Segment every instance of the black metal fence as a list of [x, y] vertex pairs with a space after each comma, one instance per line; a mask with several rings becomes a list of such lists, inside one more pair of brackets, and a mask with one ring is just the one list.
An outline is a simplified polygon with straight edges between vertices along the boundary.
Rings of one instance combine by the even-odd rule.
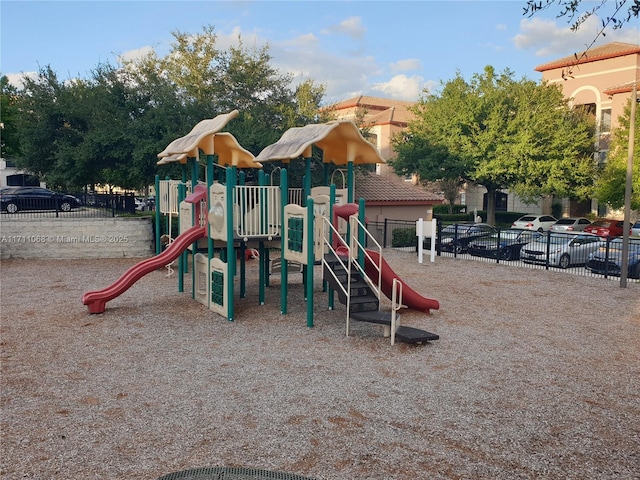
[[136, 199], [134, 193], [124, 193], [120, 194], [100, 192], [93, 192], [67, 195], [59, 194], [53, 196], [40, 198], [36, 195], [17, 197], [2, 196], [2, 209], [0, 215], [0, 219], [7, 220], [22, 218], [107, 218], [136, 213], [137, 209]]
[[[528, 268], [560, 271], [579, 275], [606, 278], [620, 278], [622, 263], [622, 237], [598, 237], [594, 235], [580, 235], [576, 233], [544, 232], [524, 232], [508, 228], [497, 228], [492, 232], [468, 234], [464, 224], [448, 226], [444, 232], [442, 224], [438, 221], [435, 246], [436, 254], [440, 256], [503, 264]], [[383, 248], [393, 248], [417, 253], [418, 241], [415, 222], [399, 220], [387, 220], [383, 222], [372, 222], [367, 224], [368, 231]], [[631, 282], [640, 282], [640, 238], [631, 236], [628, 246], [627, 278]], [[423, 241], [424, 255], [431, 249], [431, 239], [426, 237]]]

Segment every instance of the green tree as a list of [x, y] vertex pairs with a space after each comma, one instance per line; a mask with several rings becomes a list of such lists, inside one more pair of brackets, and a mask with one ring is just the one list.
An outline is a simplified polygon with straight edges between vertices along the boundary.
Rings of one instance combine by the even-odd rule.
[[401, 175], [410, 175], [417, 174], [419, 181], [424, 185], [436, 182], [442, 191], [449, 207], [449, 213], [453, 213], [453, 207], [460, 188], [467, 176], [468, 167], [462, 158], [450, 152], [445, 146], [432, 143], [429, 139], [424, 137], [424, 131], [416, 129], [410, 136], [400, 133], [391, 140], [398, 157], [390, 162], [395, 172]]
[[[595, 195], [598, 200], [616, 209], [624, 207], [625, 199], [625, 190], [627, 167], [631, 112], [630, 101], [625, 108], [623, 115], [619, 117], [619, 126], [613, 131], [606, 163], [596, 183]], [[634, 155], [632, 182], [631, 208], [636, 210], [640, 209], [640, 153], [640, 109], [636, 109]]]
[[[185, 125], [183, 120], [188, 119], [191, 123], [176, 136], [184, 135], [198, 121], [237, 109], [241, 114], [229, 124], [226, 129], [236, 137], [242, 146], [256, 155], [266, 146], [277, 141], [287, 128], [307, 124], [317, 116], [325, 89], [324, 85], [317, 85], [309, 78], [293, 89], [291, 85], [292, 77], [282, 73], [272, 66], [268, 47], [247, 48], [239, 36], [237, 45], [224, 50], [218, 48], [214, 27], [207, 26], [196, 35], [173, 31], [174, 41], [170, 52], [162, 59], [153, 53], [140, 60], [127, 62], [124, 67], [137, 85], [157, 84], [163, 81], [173, 87], [183, 115], [178, 125]], [[274, 165], [265, 165], [265, 171], [270, 172]], [[253, 180], [252, 172], [247, 172], [249, 181]]]
[[409, 124], [408, 135], [396, 142], [401, 155], [395, 164], [403, 172], [408, 172], [412, 165], [430, 181], [459, 178], [484, 186], [488, 194], [488, 223], [495, 223], [495, 193], [502, 189], [508, 189], [525, 200], [531, 200], [540, 195], [555, 195], [582, 198], [588, 193], [593, 181], [593, 119], [578, 109], [572, 110], [557, 87], [524, 79], [516, 81], [509, 69], [498, 75], [489, 65], [482, 74], [477, 74], [467, 83], [458, 72], [455, 78], [443, 84], [442, 93], [426, 95], [414, 108], [416, 119]]
[[17, 106], [18, 92], [16, 88], [10, 84], [6, 76], [0, 76], [0, 123], [1, 127], [0, 146], [0, 157], [4, 159], [14, 159], [18, 157], [20, 153], [20, 148], [17, 125], [18, 110]]

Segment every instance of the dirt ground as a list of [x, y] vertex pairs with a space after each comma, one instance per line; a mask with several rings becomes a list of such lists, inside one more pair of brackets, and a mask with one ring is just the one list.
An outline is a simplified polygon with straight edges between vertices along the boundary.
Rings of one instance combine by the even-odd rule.
[[640, 479], [640, 283], [631, 283], [623, 290], [615, 280], [580, 277], [561, 271], [544, 271], [441, 257], [419, 265], [413, 253], [384, 251], [385, 259], [413, 289], [441, 304], [431, 315], [403, 310], [401, 323], [437, 333], [441, 339], [421, 345], [390, 344], [378, 325], [352, 322], [351, 335], [346, 337], [344, 305], [330, 311], [319, 281], [314, 290], [314, 328], [306, 327], [306, 308], [300, 274], [290, 276], [287, 315], [280, 314], [280, 278], [273, 278], [263, 306], [257, 301], [256, 264], [249, 262], [246, 298], [236, 298], [235, 320], [230, 322], [191, 299], [189, 274], [185, 279], [185, 293], [178, 293], [176, 275], [166, 278], [164, 269], [153, 272], [108, 304], [105, 314], [90, 315], [80, 300], [84, 292], [108, 286], [136, 261], [129, 259], [97, 261], [5, 260], [0, 264], [1, 366], [1, 477], [5, 479], [155, 479], [167, 473], [204, 466], [239, 466], [294, 473], [317, 479]]

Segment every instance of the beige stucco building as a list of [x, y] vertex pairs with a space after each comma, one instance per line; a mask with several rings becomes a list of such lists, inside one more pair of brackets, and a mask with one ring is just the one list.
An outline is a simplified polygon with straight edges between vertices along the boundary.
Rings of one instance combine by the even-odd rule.
[[[640, 77], [640, 45], [615, 42], [538, 66], [534, 70], [541, 73], [543, 81], [560, 85], [565, 96], [574, 106], [582, 105], [596, 117], [597, 131], [595, 161], [602, 162], [606, 160], [611, 130], [617, 127], [618, 121], [630, 99], [633, 85]], [[337, 118], [361, 121], [370, 132], [370, 138], [385, 159], [391, 159], [395, 156], [391, 142], [393, 135], [405, 129], [414, 115], [409, 109], [415, 103], [368, 96], [358, 96], [334, 105], [333, 109]], [[562, 204], [562, 216], [591, 214], [620, 216], [621, 212], [608, 212], [605, 205], [599, 205], [596, 199], [581, 202], [546, 197], [533, 204], [526, 203], [510, 192], [502, 191], [496, 200], [497, 209], [508, 211], [550, 214], [554, 203]], [[485, 187], [467, 184], [460, 194], [459, 201], [468, 207], [468, 211], [486, 209]], [[378, 175], [398, 179], [389, 166], [382, 165], [377, 170]], [[412, 179], [404, 179], [408, 184]]]
[[[626, 43], [614, 42], [587, 51], [538, 66], [534, 69], [542, 74], [542, 80], [560, 86], [565, 97], [569, 99], [574, 106], [582, 106], [595, 115], [597, 133], [595, 162], [605, 162], [608, 150], [611, 131], [619, 125], [619, 118], [622, 114], [632, 95], [632, 88], [640, 78], [640, 45]], [[562, 200], [564, 213], [574, 215], [589, 213], [601, 215], [619, 216], [622, 212], [608, 212], [606, 205], [598, 204], [596, 199], [586, 203], [572, 202]]]

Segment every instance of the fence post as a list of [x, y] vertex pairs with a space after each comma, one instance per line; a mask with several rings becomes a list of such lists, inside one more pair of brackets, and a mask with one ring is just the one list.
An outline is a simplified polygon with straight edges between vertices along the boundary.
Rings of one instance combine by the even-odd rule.
[[386, 248], [387, 246], [387, 233], [388, 219], [386, 218], [384, 219], [383, 238], [383, 248]]

